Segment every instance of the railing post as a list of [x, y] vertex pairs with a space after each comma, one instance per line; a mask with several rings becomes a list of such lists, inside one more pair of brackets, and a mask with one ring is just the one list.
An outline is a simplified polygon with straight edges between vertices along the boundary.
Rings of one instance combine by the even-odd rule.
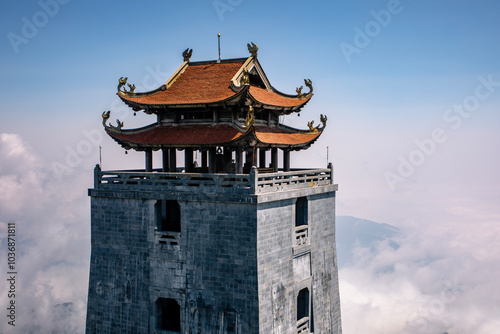
[[250, 171], [249, 179], [251, 192], [253, 194], [255, 194], [257, 189], [258, 183], [258, 170], [256, 166], [252, 166], [251, 170]]
[[94, 169], [94, 189], [97, 189], [101, 183], [101, 169], [99, 164], [96, 164], [95, 168]]
[[334, 177], [333, 164], [330, 162], [329, 161], [327, 168], [330, 169], [330, 174], [331, 184], [334, 184]]

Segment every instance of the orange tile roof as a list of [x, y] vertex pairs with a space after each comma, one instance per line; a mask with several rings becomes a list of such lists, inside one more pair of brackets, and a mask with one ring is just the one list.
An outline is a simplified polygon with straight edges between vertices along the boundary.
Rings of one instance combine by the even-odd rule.
[[195, 63], [189, 64], [168, 89], [145, 96], [133, 96], [119, 95], [124, 100], [134, 102], [141, 104], [147, 105], [151, 104], [156, 105], [193, 104], [199, 104], [215, 102], [227, 99], [238, 93], [230, 89], [231, 79], [242, 66], [245, 61], [237, 61], [235, 62], [209, 63], [203, 63], [199, 64]]
[[296, 133], [286, 130], [282, 128], [271, 128], [263, 126], [255, 126], [255, 132], [256, 138], [263, 143], [269, 144], [282, 145], [299, 145], [304, 144], [316, 139], [322, 132], [310, 133]]
[[127, 131], [120, 133], [107, 130], [107, 133], [116, 140], [142, 145], [152, 146], [165, 145], [197, 145], [201, 144], [214, 145], [230, 141], [242, 136], [242, 133], [230, 125], [222, 124], [220, 125], [204, 125], [158, 126], [139, 132], [134, 131], [127, 133]]
[[300, 146], [309, 144], [320, 136], [321, 132], [311, 133], [295, 131], [277, 127], [255, 126], [252, 131], [241, 131], [234, 127], [228, 124], [210, 125], [206, 124], [202, 125], [197, 125], [183, 124], [181, 125], [151, 126], [140, 130], [124, 130], [120, 132], [110, 130], [106, 127], [106, 132], [114, 139], [126, 148], [137, 147], [159, 147], [164, 146], [185, 147], [201, 145], [208, 145], [210, 146], [221, 145], [238, 140], [239, 138], [254, 135], [258, 141], [265, 145]]
[[264, 104], [275, 106], [284, 107], [293, 107], [302, 105], [306, 103], [310, 100], [311, 96], [306, 98], [300, 99], [296, 97], [288, 97], [274, 92], [270, 92], [264, 89], [254, 86], [250, 86], [249, 90], [252, 97], [256, 100]]

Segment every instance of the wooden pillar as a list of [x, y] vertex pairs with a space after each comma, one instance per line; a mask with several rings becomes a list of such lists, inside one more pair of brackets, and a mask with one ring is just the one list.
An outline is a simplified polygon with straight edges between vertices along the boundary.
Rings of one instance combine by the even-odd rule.
[[152, 172], [153, 166], [153, 162], [152, 149], [149, 148], [145, 150], [145, 171], [148, 172]]
[[249, 151], [245, 151], [245, 163], [247, 167], [248, 168], [252, 168], [250, 167], [254, 166], [254, 154], [253, 147], [252, 147], [247, 150]]
[[209, 173], [216, 173], [216, 147], [211, 147], [208, 152], [208, 154], [209, 162], [208, 160], [209, 166]]
[[206, 172], [208, 165], [208, 151], [206, 150], [202, 150], [201, 153], [201, 162], [202, 166], [201, 166], [203, 170], [204, 171]]
[[275, 173], [276, 172], [278, 171], [278, 149], [274, 147], [271, 150], [271, 163]]
[[169, 170], [169, 149], [167, 148], [162, 148], [162, 172], [168, 172]]
[[176, 148], [170, 148], [169, 151], [169, 162], [170, 168], [169, 166], [169, 171], [174, 173], [177, 171], [176, 162]]
[[262, 168], [266, 168], [266, 150], [264, 148], [260, 148], [259, 151], [259, 167]]
[[231, 173], [232, 171], [231, 167], [232, 163], [232, 152], [230, 148], [228, 147], [224, 147], [223, 160], [223, 168], [224, 172]]
[[290, 170], [290, 150], [288, 149], [283, 149], [283, 168], [285, 172], [291, 171]]
[[235, 152], [236, 154], [235, 165], [236, 163], [235, 169], [235, 173], [238, 174], [242, 174], [243, 172], [243, 162], [242, 149], [241, 147], [237, 147]]
[[185, 151], [185, 172], [192, 172], [194, 171], [193, 154], [193, 148], [186, 148]]

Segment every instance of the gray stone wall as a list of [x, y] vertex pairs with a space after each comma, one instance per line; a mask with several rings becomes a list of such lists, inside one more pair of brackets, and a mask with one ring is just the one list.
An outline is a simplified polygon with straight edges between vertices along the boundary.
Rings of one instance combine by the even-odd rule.
[[149, 268], [148, 264], [149, 246], [147, 240], [149, 213], [147, 201], [140, 200], [109, 198], [91, 198], [91, 238], [92, 246], [88, 304], [87, 311], [87, 333], [148, 333], [150, 308], [149, 297]]
[[[202, 198], [188, 194], [178, 194], [139, 192], [131, 195], [128, 191], [107, 191], [91, 190], [91, 223], [92, 247], [87, 318], [87, 333], [154, 333], [156, 326], [156, 299], [169, 298], [176, 300], [181, 307], [182, 333], [240, 333], [258, 333], [257, 257], [256, 252], [256, 202], [246, 196], [206, 196]], [[160, 244], [157, 236], [164, 233], [155, 231], [156, 221], [155, 203], [160, 199], [177, 199], [181, 208], [181, 232], [176, 244]]]
[[[309, 317], [309, 329], [315, 333], [328, 334], [341, 334], [340, 305], [335, 244], [335, 191], [330, 190], [322, 192], [317, 189], [306, 189], [272, 194], [268, 194], [258, 205], [258, 239], [257, 243], [259, 291], [260, 333], [288, 334], [297, 333], [297, 298], [300, 290], [307, 288], [310, 293], [311, 307]], [[308, 208], [308, 243], [297, 247], [295, 235], [295, 208], [296, 198], [307, 196]]]
[[[307, 287], [311, 293], [313, 325], [316, 333], [341, 333], [337, 270], [335, 249], [334, 208], [336, 187], [334, 185], [258, 195], [214, 194], [209, 196], [195, 193], [91, 189], [91, 227], [92, 247], [87, 319], [87, 333], [154, 333], [156, 326], [156, 299], [161, 298], [175, 299], [181, 307], [182, 334], [198, 334], [210, 333], [225, 334], [289, 334], [297, 332], [297, 296], [300, 289]], [[155, 203], [159, 199], [176, 199], [181, 206], [181, 231], [173, 243], [158, 243], [163, 233], [155, 231], [156, 221]], [[309, 244], [295, 248], [295, 201], [298, 196], [308, 196]]]

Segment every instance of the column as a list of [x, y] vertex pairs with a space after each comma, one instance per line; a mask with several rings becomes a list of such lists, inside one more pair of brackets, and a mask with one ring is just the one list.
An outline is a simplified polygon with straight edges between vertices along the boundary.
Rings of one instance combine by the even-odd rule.
[[169, 149], [167, 148], [162, 148], [162, 172], [168, 172], [169, 170]]
[[169, 165], [170, 163], [169, 171], [174, 173], [177, 171], [176, 162], [176, 148], [170, 148], [169, 151]]
[[290, 170], [290, 150], [288, 149], [284, 149], [283, 152], [283, 168], [285, 172], [291, 171]]
[[254, 166], [254, 151], [253, 147], [252, 147], [247, 150], [249, 151], [245, 151], [245, 164], [247, 167], [248, 168], [252, 168], [250, 167]]
[[223, 160], [223, 168], [224, 172], [230, 173], [232, 172], [231, 168], [232, 158], [232, 152], [230, 148], [228, 147], [224, 147]]
[[148, 172], [152, 172], [153, 160], [152, 153], [152, 149], [149, 148], [145, 150], [145, 171]]
[[260, 148], [259, 151], [259, 167], [262, 168], [266, 168], [266, 150], [264, 148]]
[[278, 149], [274, 147], [271, 150], [271, 163], [275, 173], [276, 172], [278, 171]]
[[235, 169], [235, 173], [238, 174], [242, 174], [243, 172], [243, 162], [242, 149], [241, 147], [237, 147], [235, 152], [236, 154], [235, 164], [236, 163]]
[[207, 171], [208, 163], [208, 151], [206, 150], [202, 150], [201, 153], [201, 161], [203, 173]]
[[189, 173], [194, 171], [193, 154], [193, 148], [186, 148], [185, 151], [185, 172]]
[[211, 147], [208, 152], [209, 164], [209, 173], [216, 173], [216, 147]]

